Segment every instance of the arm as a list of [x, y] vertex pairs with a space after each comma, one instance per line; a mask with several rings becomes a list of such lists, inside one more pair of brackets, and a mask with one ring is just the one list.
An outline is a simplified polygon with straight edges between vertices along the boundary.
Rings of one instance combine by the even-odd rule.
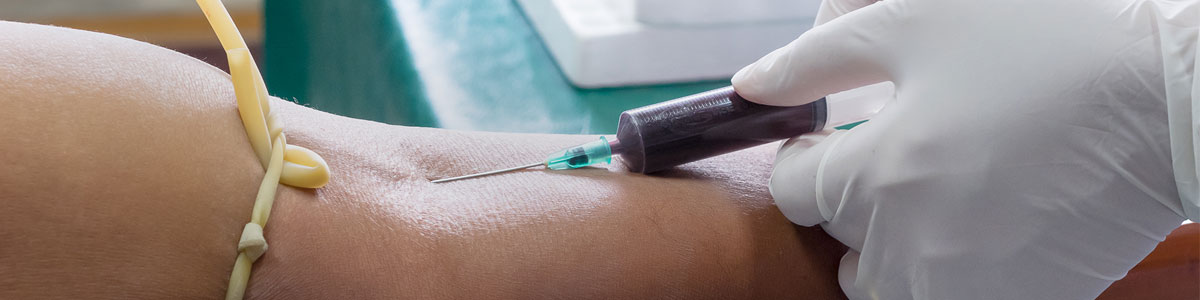
[[[488, 295], [510, 295], [516, 298], [544, 295], [638, 298], [676, 295], [680, 296], [761, 297], [836, 290], [832, 266], [842, 249], [818, 231], [796, 231], [771, 204], [764, 185], [769, 164], [769, 150], [765, 148], [687, 168], [667, 177], [634, 176], [615, 168], [559, 172], [531, 171], [447, 184], [429, 184], [430, 179], [518, 164], [547, 151], [585, 141], [589, 137], [482, 133], [410, 128], [394, 128], [374, 136], [353, 139], [373, 143], [357, 144], [351, 140], [306, 145], [327, 156], [336, 178], [352, 179], [332, 183], [313, 198], [301, 194], [302, 201], [281, 201], [276, 207], [278, 216], [297, 214], [296, 220], [321, 220], [325, 221], [292, 223], [281, 217], [274, 220], [272, 234], [328, 232], [312, 239], [297, 239], [295, 246], [279, 246], [266, 263], [294, 255], [289, 261], [309, 261], [332, 257], [361, 258], [348, 265], [325, 259], [330, 264], [282, 266], [301, 274], [311, 269], [337, 273], [330, 286], [316, 287], [306, 284], [288, 287], [317, 293], [340, 290], [331, 286], [353, 286], [366, 291], [378, 282], [415, 282], [419, 288], [399, 287], [394, 291], [406, 296], [437, 295], [448, 288], [476, 298]], [[316, 249], [302, 247], [308, 243], [345, 246]], [[292, 130], [293, 142], [301, 138]]]
[[[771, 150], [760, 148], [691, 165], [666, 176], [651, 177], [622, 173], [619, 167], [561, 172], [532, 171], [448, 184], [430, 185], [428, 179], [517, 164], [590, 137], [485, 133], [391, 126], [340, 117], [277, 101], [290, 142], [321, 152], [333, 170], [333, 180], [325, 189], [305, 190], [281, 187], [267, 232], [270, 249], [255, 267], [249, 292], [250, 297], [311, 298], [377, 297], [550, 297], [631, 298], [664, 297], [773, 298], [791, 295], [839, 296], [833, 269], [843, 248], [817, 229], [796, 229], [774, 207], [765, 189]], [[0, 175], [0, 241], [0, 280], [0, 298], [63, 296], [161, 297], [165, 295], [222, 295], [235, 252], [234, 246], [262, 173], [238, 121], [228, 75], [171, 51], [105, 35], [15, 23], [0, 23], [0, 39], [10, 46], [0, 52], [0, 103], [8, 109], [0, 111], [1, 162], [6, 168]]]

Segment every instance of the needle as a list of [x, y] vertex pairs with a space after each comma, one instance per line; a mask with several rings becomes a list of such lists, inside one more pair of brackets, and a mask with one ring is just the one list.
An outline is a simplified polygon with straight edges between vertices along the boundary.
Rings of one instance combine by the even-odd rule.
[[539, 162], [537, 163], [504, 169], [490, 171], [468, 175], [461, 176], [434, 180], [433, 179], [432, 183], [439, 183], [459, 180], [485, 176], [502, 173], [508, 172], [540, 166], [546, 165], [544, 162]]

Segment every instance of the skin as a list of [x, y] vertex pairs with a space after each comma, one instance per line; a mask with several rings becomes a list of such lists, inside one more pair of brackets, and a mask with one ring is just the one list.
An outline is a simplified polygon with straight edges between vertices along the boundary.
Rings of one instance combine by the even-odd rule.
[[[769, 145], [691, 164], [658, 176], [631, 175], [621, 165], [564, 172], [533, 170], [445, 184], [432, 184], [428, 180], [526, 163], [554, 150], [593, 139], [587, 136], [486, 133], [394, 126], [332, 115], [276, 99], [272, 105], [282, 118], [289, 142], [321, 153], [332, 169], [332, 182], [317, 191], [281, 186], [265, 233], [270, 250], [256, 263], [247, 295], [250, 299], [465, 298], [843, 298], [836, 281], [836, 266], [845, 248], [818, 229], [792, 226], [771, 202], [766, 185], [773, 154]], [[166, 49], [107, 35], [28, 24], [0, 22], [0, 146], [0, 299], [49, 298], [215, 298], [224, 295], [242, 226], [246, 223], [263, 173], [239, 122], [229, 75], [201, 62]]]

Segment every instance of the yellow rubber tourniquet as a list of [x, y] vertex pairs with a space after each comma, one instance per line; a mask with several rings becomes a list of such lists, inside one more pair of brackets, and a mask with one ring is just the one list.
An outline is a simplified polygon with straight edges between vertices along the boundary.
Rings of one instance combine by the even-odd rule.
[[238, 246], [238, 253], [225, 299], [242, 299], [250, 276], [252, 264], [267, 250], [267, 245], [262, 231], [268, 219], [278, 185], [282, 184], [305, 188], [320, 188], [330, 180], [327, 163], [316, 153], [308, 149], [286, 143], [286, 138], [282, 131], [282, 121], [272, 112], [264, 81], [240, 33], [220, 0], [197, 0], [227, 53], [239, 113], [252, 147], [266, 171], [254, 204], [250, 222], [244, 227]]

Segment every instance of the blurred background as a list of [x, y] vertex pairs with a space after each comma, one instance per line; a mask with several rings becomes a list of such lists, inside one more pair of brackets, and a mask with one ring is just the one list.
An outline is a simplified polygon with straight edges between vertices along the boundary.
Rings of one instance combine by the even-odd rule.
[[[2, 0], [0, 4], [0, 20], [47, 24], [112, 34], [155, 44], [193, 56], [227, 70], [224, 52], [196, 3], [191, 1], [133, 0]], [[261, 54], [262, 38], [262, 0], [224, 0], [227, 6], [253, 51]]]
[[[621, 111], [729, 85], [728, 78], [738, 69], [808, 29], [819, 0], [375, 0], [334, 1], [304, 0], [224, 0], [262, 69], [270, 94], [332, 113], [393, 124], [474, 130], [516, 132], [612, 134]], [[197, 4], [191, 0], [4, 0], [0, 2], [0, 19], [48, 24], [113, 34], [170, 48], [225, 69], [225, 56]]]

